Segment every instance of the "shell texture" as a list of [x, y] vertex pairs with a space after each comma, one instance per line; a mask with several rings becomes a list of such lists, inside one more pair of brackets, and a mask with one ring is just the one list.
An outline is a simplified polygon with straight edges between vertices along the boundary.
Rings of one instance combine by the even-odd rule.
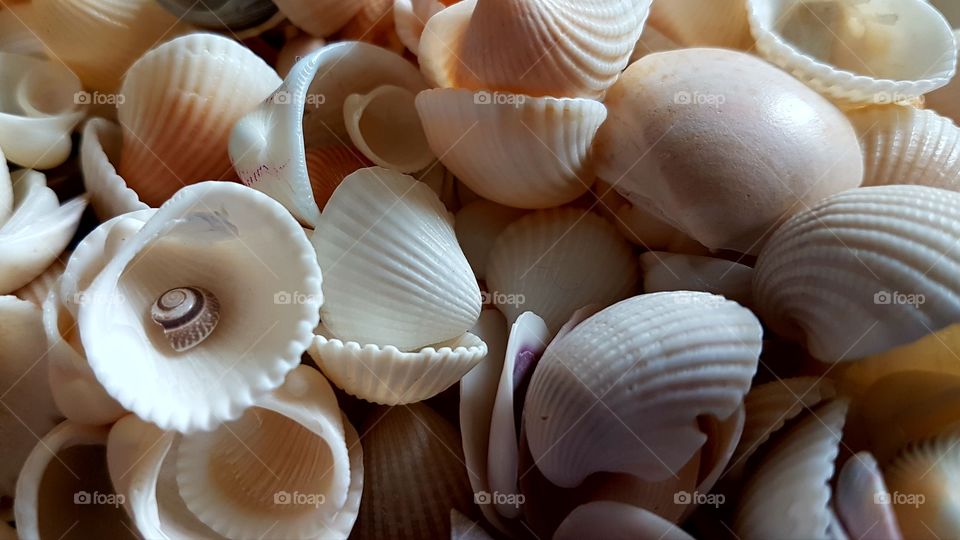
[[908, 446], [901, 453], [895, 460], [883, 469], [889, 491], [888, 498], [893, 494], [897, 499], [891, 501], [904, 538], [917, 539], [954, 537], [960, 532], [960, 519], [953, 491], [954, 481], [960, 468], [960, 447], [955, 433], [946, 433], [940, 436]]
[[122, 143], [122, 130], [118, 125], [104, 118], [92, 118], [86, 122], [82, 131], [80, 150], [80, 162], [85, 188], [90, 199], [90, 203], [99, 219], [105, 221], [126, 213], [150, 208], [141, 201], [137, 193], [127, 185], [125, 180], [117, 173], [115, 166], [119, 161]]
[[178, 287], [165, 292], [160, 296], [151, 308], [151, 318], [162, 327], [173, 349], [178, 352], [189, 350], [203, 342], [214, 330], [220, 319], [220, 303], [216, 296], [208, 290], [194, 287]]
[[484, 199], [480, 199], [464, 206], [456, 213], [455, 228], [457, 239], [474, 273], [479, 280], [485, 280], [487, 266], [491, 250], [500, 234], [512, 223], [527, 213], [523, 210], [504, 206]]

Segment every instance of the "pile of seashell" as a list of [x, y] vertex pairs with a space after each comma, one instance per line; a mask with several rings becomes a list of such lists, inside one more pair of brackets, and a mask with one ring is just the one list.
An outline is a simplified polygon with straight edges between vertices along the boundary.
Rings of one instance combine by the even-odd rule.
[[867, 539], [960, 538], [960, 193], [959, 0], [9, 0], [0, 3], [0, 497], [0, 539], [458, 539]]

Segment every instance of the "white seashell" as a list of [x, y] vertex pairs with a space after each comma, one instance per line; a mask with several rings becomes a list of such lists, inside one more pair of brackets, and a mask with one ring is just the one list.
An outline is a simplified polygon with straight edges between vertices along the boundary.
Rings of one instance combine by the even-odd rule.
[[960, 466], [960, 438], [951, 432], [904, 448], [898, 458], [883, 468], [889, 494], [896, 494], [893, 506], [904, 538], [914, 539], [937, 538], [953, 538], [960, 534], [960, 518], [956, 504], [954, 479]]
[[17, 297], [31, 302], [38, 306], [42, 306], [48, 294], [54, 289], [59, 289], [58, 281], [65, 269], [65, 264], [58, 258], [42, 273], [26, 285], [14, 292]]
[[932, 111], [894, 105], [862, 108], [849, 112], [848, 116], [858, 132], [865, 157], [865, 186], [896, 184], [915, 184], [960, 191], [960, 128], [950, 120]]
[[707, 292], [720, 295], [744, 305], [749, 305], [752, 301], [752, 291], [753, 269], [747, 266], [723, 259], [652, 251], [640, 255], [640, 261], [643, 272], [645, 293], [686, 290]]
[[523, 311], [532, 311], [543, 318], [553, 335], [577, 309], [589, 304], [598, 304], [605, 307], [631, 295], [636, 291], [639, 279], [639, 268], [630, 246], [609, 223], [597, 215], [577, 209], [555, 209], [532, 213], [514, 222], [501, 233], [490, 252], [486, 273], [487, 285], [496, 306], [513, 322]]
[[325, 40], [306, 34], [302, 34], [291, 39], [285, 43], [279, 53], [275, 66], [278, 74], [282, 77], [286, 78], [292, 69], [294, 65], [302, 59], [322, 48], [326, 45]]
[[[707, 293], [675, 292], [643, 295], [620, 302], [591, 317], [550, 344], [534, 375], [525, 401], [524, 418], [532, 456], [545, 477], [560, 487], [575, 487], [594, 471], [623, 472], [653, 482], [668, 479], [694, 456], [709, 438], [698, 428], [697, 417], [712, 416], [721, 422], [737, 412], [756, 369], [761, 346], [762, 329], [753, 314], [735, 303]], [[602, 395], [604, 407], [594, 407]]]
[[422, 170], [435, 160], [428, 145], [415, 105], [415, 95], [407, 89], [385, 84], [364, 95], [351, 94], [344, 103], [344, 122], [351, 140], [363, 154], [377, 165], [403, 173], [411, 173]]
[[847, 410], [847, 402], [840, 400], [826, 403], [807, 414], [778, 444], [755, 470], [746, 487], [741, 499], [734, 530], [737, 535], [745, 540], [773, 538], [805, 540], [813, 538], [829, 538], [828, 532], [836, 518], [831, 507], [831, 492], [830, 481], [833, 476]]
[[[312, 341], [322, 300], [320, 271], [304, 232], [281, 205], [252, 189], [226, 182], [205, 182], [182, 189], [135, 233], [120, 245], [102, 271], [82, 293], [94, 300], [80, 305], [77, 318], [83, 345], [94, 373], [108, 393], [130, 411], [164, 429], [180, 431], [209, 430], [220, 422], [236, 419], [259, 396], [278, 387]], [[164, 291], [186, 284], [214, 292], [221, 304], [220, 321], [214, 333], [198, 347], [178, 354], [165, 339], [161, 328], [149, 319], [151, 306]]]
[[367, 168], [348, 176], [328, 202], [312, 238], [324, 276], [326, 301], [321, 313], [325, 326], [341, 340], [384, 346], [391, 345], [401, 350], [414, 350], [460, 336], [477, 321], [480, 311], [480, 290], [456, 239], [449, 214], [431, 190], [411, 177], [381, 168]]
[[900, 532], [885, 483], [876, 461], [869, 452], [859, 452], [847, 461], [841, 469], [837, 480], [834, 496], [834, 505], [847, 533], [853, 538], [868, 540], [899, 540], [902, 536]]
[[522, 95], [453, 89], [423, 91], [417, 98], [416, 103], [430, 147], [448, 169], [480, 196], [498, 203], [519, 208], [549, 208], [570, 202], [585, 193], [593, 182], [590, 149], [597, 131], [608, 115], [602, 103], [586, 99], [535, 98]]
[[910, 342], [956, 322], [960, 316], [960, 256], [951, 251], [960, 236], [960, 193], [922, 186], [883, 186], [862, 188], [835, 195], [793, 218], [775, 233], [757, 261], [754, 284], [755, 304], [764, 322], [781, 335], [804, 341], [812, 356], [825, 361], [852, 360], [879, 353]]
[[444, 4], [436, 0], [395, 0], [393, 7], [393, 14], [397, 36], [404, 45], [415, 55], [419, 55], [419, 47], [422, 35], [426, 25], [430, 18], [445, 8]]
[[216, 296], [208, 290], [197, 287], [186, 286], [171, 289], [161, 294], [151, 308], [151, 317], [155, 323], [161, 326], [173, 349], [179, 353], [193, 348], [200, 344], [212, 334], [220, 320], [220, 303]]
[[583, 1], [566, 0], [533, 4], [521, 1], [466, 0], [447, 8], [429, 19], [423, 33], [419, 47], [419, 59], [422, 71], [433, 86], [448, 88], [493, 89], [536, 96], [558, 96], [600, 98], [625, 67], [650, 10], [651, 0]]
[[789, 72], [819, 92], [837, 101], [852, 103], [888, 103], [917, 97], [947, 84], [956, 72], [957, 45], [950, 27], [941, 14], [923, 0], [841, 0], [837, 1], [747, 0], [747, 8], [750, 25], [758, 51], [765, 59]]
[[609, 119], [598, 132], [595, 151], [598, 176], [609, 182], [633, 203], [711, 249], [728, 249], [755, 255], [777, 224], [808, 205], [834, 193], [859, 186], [863, 175], [863, 160], [854, 129], [837, 108], [787, 74], [748, 54], [720, 49], [685, 49], [649, 55], [630, 66], [606, 96]]
[[645, 38], [650, 30], [658, 31], [684, 47], [715, 47], [748, 51], [753, 47], [754, 41], [750, 31], [745, 2], [738, 0], [675, 0], [668, 2], [660, 0], [653, 2], [648, 22], [641, 39]]
[[0, 12], [0, 51], [18, 54], [35, 56], [39, 58], [46, 58], [47, 50], [44, 44], [28, 25], [32, 8], [30, 3], [12, 4], [8, 2]]
[[9, 161], [28, 168], [48, 169], [63, 163], [69, 156], [72, 144], [70, 136], [73, 129], [83, 117], [85, 103], [83, 90], [79, 80], [71, 71], [58, 62], [20, 54], [0, 52], [0, 69], [5, 74], [0, 86], [4, 98], [0, 102], [0, 146]]
[[361, 10], [364, 4], [364, 0], [276, 0], [274, 2], [283, 14], [296, 26], [316, 37], [326, 37], [340, 30], [355, 15]]
[[124, 179], [116, 172], [115, 164], [119, 163], [122, 141], [120, 126], [102, 118], [91, 118], [84, 126], [81, 138], [80, 151], [80, 162], [85, 188], [90, 198], [90, 202], [99, 220], [105, 221], [126, 213], [150, 208], [141, 201], [137, 193], [128, 187]]
[[455, 222], [455, 229], [458, 241], [478, 280], [486, 280], [486, 271], [490, 253], [498, 237], [506, 227], [527, 213], [523, 210], [508, 207], [489, 201], [481, 199], [466, 205], [457, 212]]
[[565, 518], [553, 537], [557, 540], [577, 540], [585, 538], [655, 538], [661, 540], [693, 540], [693, 538], [676, 525], [644, 509], [622, 503], [609, 501], [596, 501], [578, 507]]

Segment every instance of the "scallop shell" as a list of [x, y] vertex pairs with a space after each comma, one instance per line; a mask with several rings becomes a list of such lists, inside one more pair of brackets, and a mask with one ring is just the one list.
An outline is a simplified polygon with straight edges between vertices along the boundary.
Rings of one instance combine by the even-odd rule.
[[651, 0], [565, 0], [534, 4], [517, 0], [467, 0], [451, 6], [430, 18], [426, 25], [419, 47], [420, 68], [433, 86], [449, 88], [492, 89], [536, 96], [558, 96], [600, 98], [625, 67], [650, 10]]
[[435, 158], [430, 149], [415, 104], [415, 95], [407, 89], [391, 85], [383, 85], [364, 95], [351, 94], [344, 103], [344, 121], [352, 142], [366, 157], [379, 166], [403, 173], [412, 173], [426, 168]]
[[914, 539], [937, 538], [954, 538], [960, 534], [960, 519], [956, 506], [954, 479], [960, 466], [960, 438], [954, 433], [948, 433], [905, 448], [894, 462], [883, 468], [889, 493], [886, 494], [892, 503], [904, 538]]
[[493, 202], [480, 199], [465, 206], [456, 213], [455, 228], [458, 241], [478, 280], [486, 280], [486, 270], [491, 250], [500, 234], [512, 223], [526, 214], [524, 210], [507, 207]]
[[[586, 192], [594, 180], [589, 153], [595, 135], [607, 116], [604, 104], [586, 99], [535, 98], [522, 95], [483, 91], [440, 89], [423, 92], [417, 97], [416, 103], [430, 147], [448, 169], [480, 196], [501, 204], [522, 208], [549, 208], [572, 201]], [[447, 9], [457, 9], [462, 3]]]
[[[225, 182], [205, 182], [182, 189], [122, 245], [84, 292], [94, 300], [80, 305], [77, 317], [82, 341], [94, 374], [109, 394], [129, 410], [164, 429], [180, 431], [209, 430], [221, 422], [235, 419], [260, 396], [278, 387], [312, 341], [322, 301], [320, 270], [303, 230], [280, 204], [252, 189]], [[201, 345], [184, 353], [177, 353], [165, 339], [161, 328], [150, 320], [150, 307], [165, 290], [186, 285], [208, 289], [221, 300], [221, 320], [214, 334]], [[153, 374], [148, 380], [143, 377], [144, 369]]]
[[754, 41], [750, 31], [745, 2], [738, 0], [674, 0], [670, 2], [655, 1], [652, 6], [649, 19], [642, 38], [646, 38], [648, 32], [652, 29], [661, 33], [676, 43], [686, 47], [701, 47], [708, 46], [746, 51], [752, 48]]
[[898, 540], [902, 538], [882, 474], [876, 461], [869, 452], [859, 452], [845, 462], [838, 476], [834, 497], [834, 505], [847, 533], [853, 538], [868, 540]]
[[345, 145], [338, 145], [320, 148], [311, 148], [305, 152], [306, 169], [312, 189], [313, 198], [318, 206], [322, 210], [335, 190], [346, 177], [359, 170], [373, 165], [354, 147]]
[[480, 290], [456, 239], [449, 214], [431, 190], [411, 177], [381, 168], [367, 168], [348, 176], [330, 199], [312, 237], [324, 276], [326, 301], [321, 313], [325, 325], [341, 340], [384, 346], [392, 345], [400, 350], [413, 350], [459, 337], [476, 322], [480, 312]]
[[400, 41], [415, 55], [419, 55], [419, 46], [426, 24], [432, 16], [443, 10], [447, 6], [436, 0], [396, 0], [393, 5], [393, 14], [395, 25], [395, 30]]
[[486, 271], [487, 286], [494, 304], [513, 322], [523, 311], [532, 311], [543, 318], [553, 335], [577, 309], [589, 304], [598, 304], [605, 307], [627, 297], [636, 291], [639, 279], [639, 268], [630, 246], [617, 232], [614, 227], [597, 215], [577, 209], [555, 209], [532, 213], [514, 222], [501, 233], [491, 249]]
[[18, 54], [35, 56], [39, 58], [46, 58], [47, 50], [43, 43], [36, 34], [29, 28], [28, 23], [30, 19], [31, 4], [27, 3], [20, 4], [7, 2], [0, 12], [0, 51]]
[[363, 8], [364, 0], [275, 0], [274, 2], [280, 10], [293, 24], [312, 35], [318, 37], [326, 37], [338, 31]]
[[[551, 343], [534, 374], [525, 402], [524, 419], [532, 456], [545, 477], [560, 487], [575, 487], [592, 473], [602, 471], [627, 473], [648, 481], [664, 480], [676, 474], [709, 439], [698, 426], [697, 417], [711, 415], [722, 422], [738, 412], [757, 367], [763, 331], [753, 314], [735, 303], [707, 293], [673, 292], [642, 295], [620, 302], [591, 317]], [[595, 406], [602, 397], [604, 407]]]
[[893, 105], [858, 109], [850, 112], [848, 116], [858, 132], [865, 156], [865, 186], [896, 184], [915, 184], [960, 191], [960, 128], [950, 120], [931, 111]]
[[596, 501], [579, 506], [565, 518], [553, 537], [557, 540], [574, 540], [586, 538], [655, 538], [661, 540], [693, 540], [693, 538], [676, 525], [644, 509], [622, 503], [609, 501]]
[[84, 110], [88, 95], [84, 93], [79, 79], [68, 69], [58, 62], [7, 52], [0, 52], [0, 69], [4, 74], [0, 87], [3, 97], [0, 101], [0, 146], [9, 161], [27, 168], [49, 169], [63, 163], [70, 154], [72, 144], [70, 134], [84, 116]]
[[239, 31], [259, 25], [267, 21], [276, 15], [278, 10], [275, 4], [269, 0], [221, 0], [210, 5], [189, 0], [158, 0], [159, 4], [180, 20], [202, 27], [220, 30]]
[[141, 201], [137, 193], [128, 187], [125, 181], [116, 171], [114, 164], [119, 163], [122, 141], [122, 132], [120, 126], [102, 118], [91, 118], [84, 126], [81, 138], [80, 151], [80, 162], [85, 188], [90, 198], [90, 202], [99, 220], [105, 221], [126, 213], [150, 208]]
[[720, 295], [744, 305], [749, 305], [752, 301], [752, 291], [753, 269], [745, 265], [722, 259], [708, 257], [651, 251], [641, 255], [640, 259], [644, 277], [644, 292], [679, 291], [683, 290], [707, 292]]
[[781, 335], [803, 340], [813, 357], [827, 361], [859, 359], [903, 345], [956, 322], [960, 316], [960, 255], [952, 253], [960, 235], [960, 194], [923, 186], [881, 186], [862, 188], [835, 195], [793, 218], [775, 233], [758, 259], [754, 283], [755, 303], [764, 322]]
[[852, 0], [809, 2], [786, 0], [748, 0], [747, 7], [750, 26], [759, 52], [764, 58], [800, 79], [818, 92], [838, 101], [850, 103], [890, 103], [914, 98], [946, 85], [956, 72], [957, 44], [950, 26], [940, 13], [926, 2], [917, 0]]
[[686, 49], [648, 55], [629, 67], [605, 100], [610, 118], [598, 132], [595, 151], [598, 174], [632, 202], [711, 249], [728, 249], [755, 255], [776, 225], [806, 206], [834, 193], [859, 186], [863, 176], [863, 160], [855, 132], [843, 114], [823, 98], [787, 74], [748, 54], [720, 49]]

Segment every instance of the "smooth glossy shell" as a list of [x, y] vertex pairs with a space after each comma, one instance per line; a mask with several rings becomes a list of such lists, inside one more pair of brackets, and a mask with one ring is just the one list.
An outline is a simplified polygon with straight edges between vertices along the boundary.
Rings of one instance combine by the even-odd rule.
[[882, 474], [875, 458], [868, 452], [859, 452], [847, 460], [839, 472], [833, 497], [837, 514], [850, 537], [865, 540], [898, 540], [902, 538], [886, 485]]

